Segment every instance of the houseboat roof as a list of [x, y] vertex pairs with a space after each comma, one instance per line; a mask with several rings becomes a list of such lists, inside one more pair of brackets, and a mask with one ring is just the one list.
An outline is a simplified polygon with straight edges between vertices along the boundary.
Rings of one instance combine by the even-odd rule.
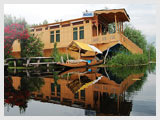
[[103, 9], [101, 10], [97, 10], [94, 12], [95, 14], [103, 16], [104, 19], [109, 23], [116, 21], [115, 20], [115, 15], [116, 13], [117, 20], [120, 22], [130, 21], [130, 18], [128, 14], [124, 8], [120, 9], [111, 9], [107, 10]]
[[33, 28], [42, 27], [56, 25], [67, 24], [65, 25], [72, 23], [85, 20], [90, 19], [94, 19], [94, 18], [96, 15], [101, 16], [109, 23], [111, 23], [115, 21], [115, 13], [117, 17], [117, 21], [118, 20], [121, 22], [130, 21], [130, 20], [129, 16], [124, 8], [120, 9], [111, 9], [107, 10], [105, 9], [99, 10], [95, 10], [94, 12], [94, 16], [92, 17], [83, 17], [69, 20], [63, 21], [52, 23], [41, 25], [30, 27]]
[[68, 46], [68, 50], [75, 51], [75, 52], [79, 52], [79, 50], [80, 48], [81, 51], [80, 52], [83, 53], [88, 52], [86, 51], [96, 52], [102, 54], [102, 52], [97, 48], [95, 46], [84, 43], [79, 42], [75, 41], [72, 41]]

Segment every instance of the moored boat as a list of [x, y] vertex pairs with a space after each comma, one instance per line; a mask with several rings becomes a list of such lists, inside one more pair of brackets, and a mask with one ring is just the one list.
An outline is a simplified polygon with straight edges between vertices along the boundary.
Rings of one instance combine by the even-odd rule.
[[[78, 42], [77, 41], [73, 41], [68, 47], [68, 51], [69, 50], [76, 52], [79, 52], [79, 56], [80, 55], [78, 60], [70, 60], [68, 59], [65, 63], [63, 62], [59, 63], [61, 62], [57, 63], [57, 64], [62, 66], [74, 68], [77, 67], [84, 67], [89, 66], [98, 65], [104, 62], [102, 61], [104, 60], [100, 60], [97, 56], [96, 58], [96, 54], [102, 54], [102, 53], [99, 49], [92, 45], [87, 44]], [[81, 53], [83, 53], [83, 54], [87, 52], [88, 51], [90, 51], [95, 53], [95, 56], [90, 57], [90, 59], [80, 59], [82, 58]]]

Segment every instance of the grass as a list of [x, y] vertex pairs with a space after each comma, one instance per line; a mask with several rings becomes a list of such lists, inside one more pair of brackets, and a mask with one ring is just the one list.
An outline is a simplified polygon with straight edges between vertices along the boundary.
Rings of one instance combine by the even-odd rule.
[[35, 67], [8, 67], [8, 69], [33, 69]]

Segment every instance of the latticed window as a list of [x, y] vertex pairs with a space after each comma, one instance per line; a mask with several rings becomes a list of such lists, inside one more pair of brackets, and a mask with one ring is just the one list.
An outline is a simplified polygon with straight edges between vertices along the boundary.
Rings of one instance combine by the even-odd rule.
[[54, 31], [51, 31], [50, 34], [50, 42], [53, 43], [54, 41]]
[[56, 42], [60, 42], [60, 30], [57, 30], [56, 33]]
[[82, 26], [83, 27], [79, 27], [79, 31], [80, 37], [79, 35], [80, 39], [84, 39], [84, 27]]
[[78, 31], [77, 27], [75, 28], [73, 28], [73, 40], [77, 40], [78, 38]]

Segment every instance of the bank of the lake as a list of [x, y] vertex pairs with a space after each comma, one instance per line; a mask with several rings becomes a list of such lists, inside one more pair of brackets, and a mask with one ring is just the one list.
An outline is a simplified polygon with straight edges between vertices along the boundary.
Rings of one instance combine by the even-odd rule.
[[123, 54], [118, 54], [112, 57], [113, 58], [106, 59], [106, 64], [101, 65], [104, 66], [112, 67], [119, 66], [135, 66], [148, 65], [150, 63], [156, 63], [155, 57], [151, 62], [149, 58], [146, 54], [129, 54], [131, 55]]

